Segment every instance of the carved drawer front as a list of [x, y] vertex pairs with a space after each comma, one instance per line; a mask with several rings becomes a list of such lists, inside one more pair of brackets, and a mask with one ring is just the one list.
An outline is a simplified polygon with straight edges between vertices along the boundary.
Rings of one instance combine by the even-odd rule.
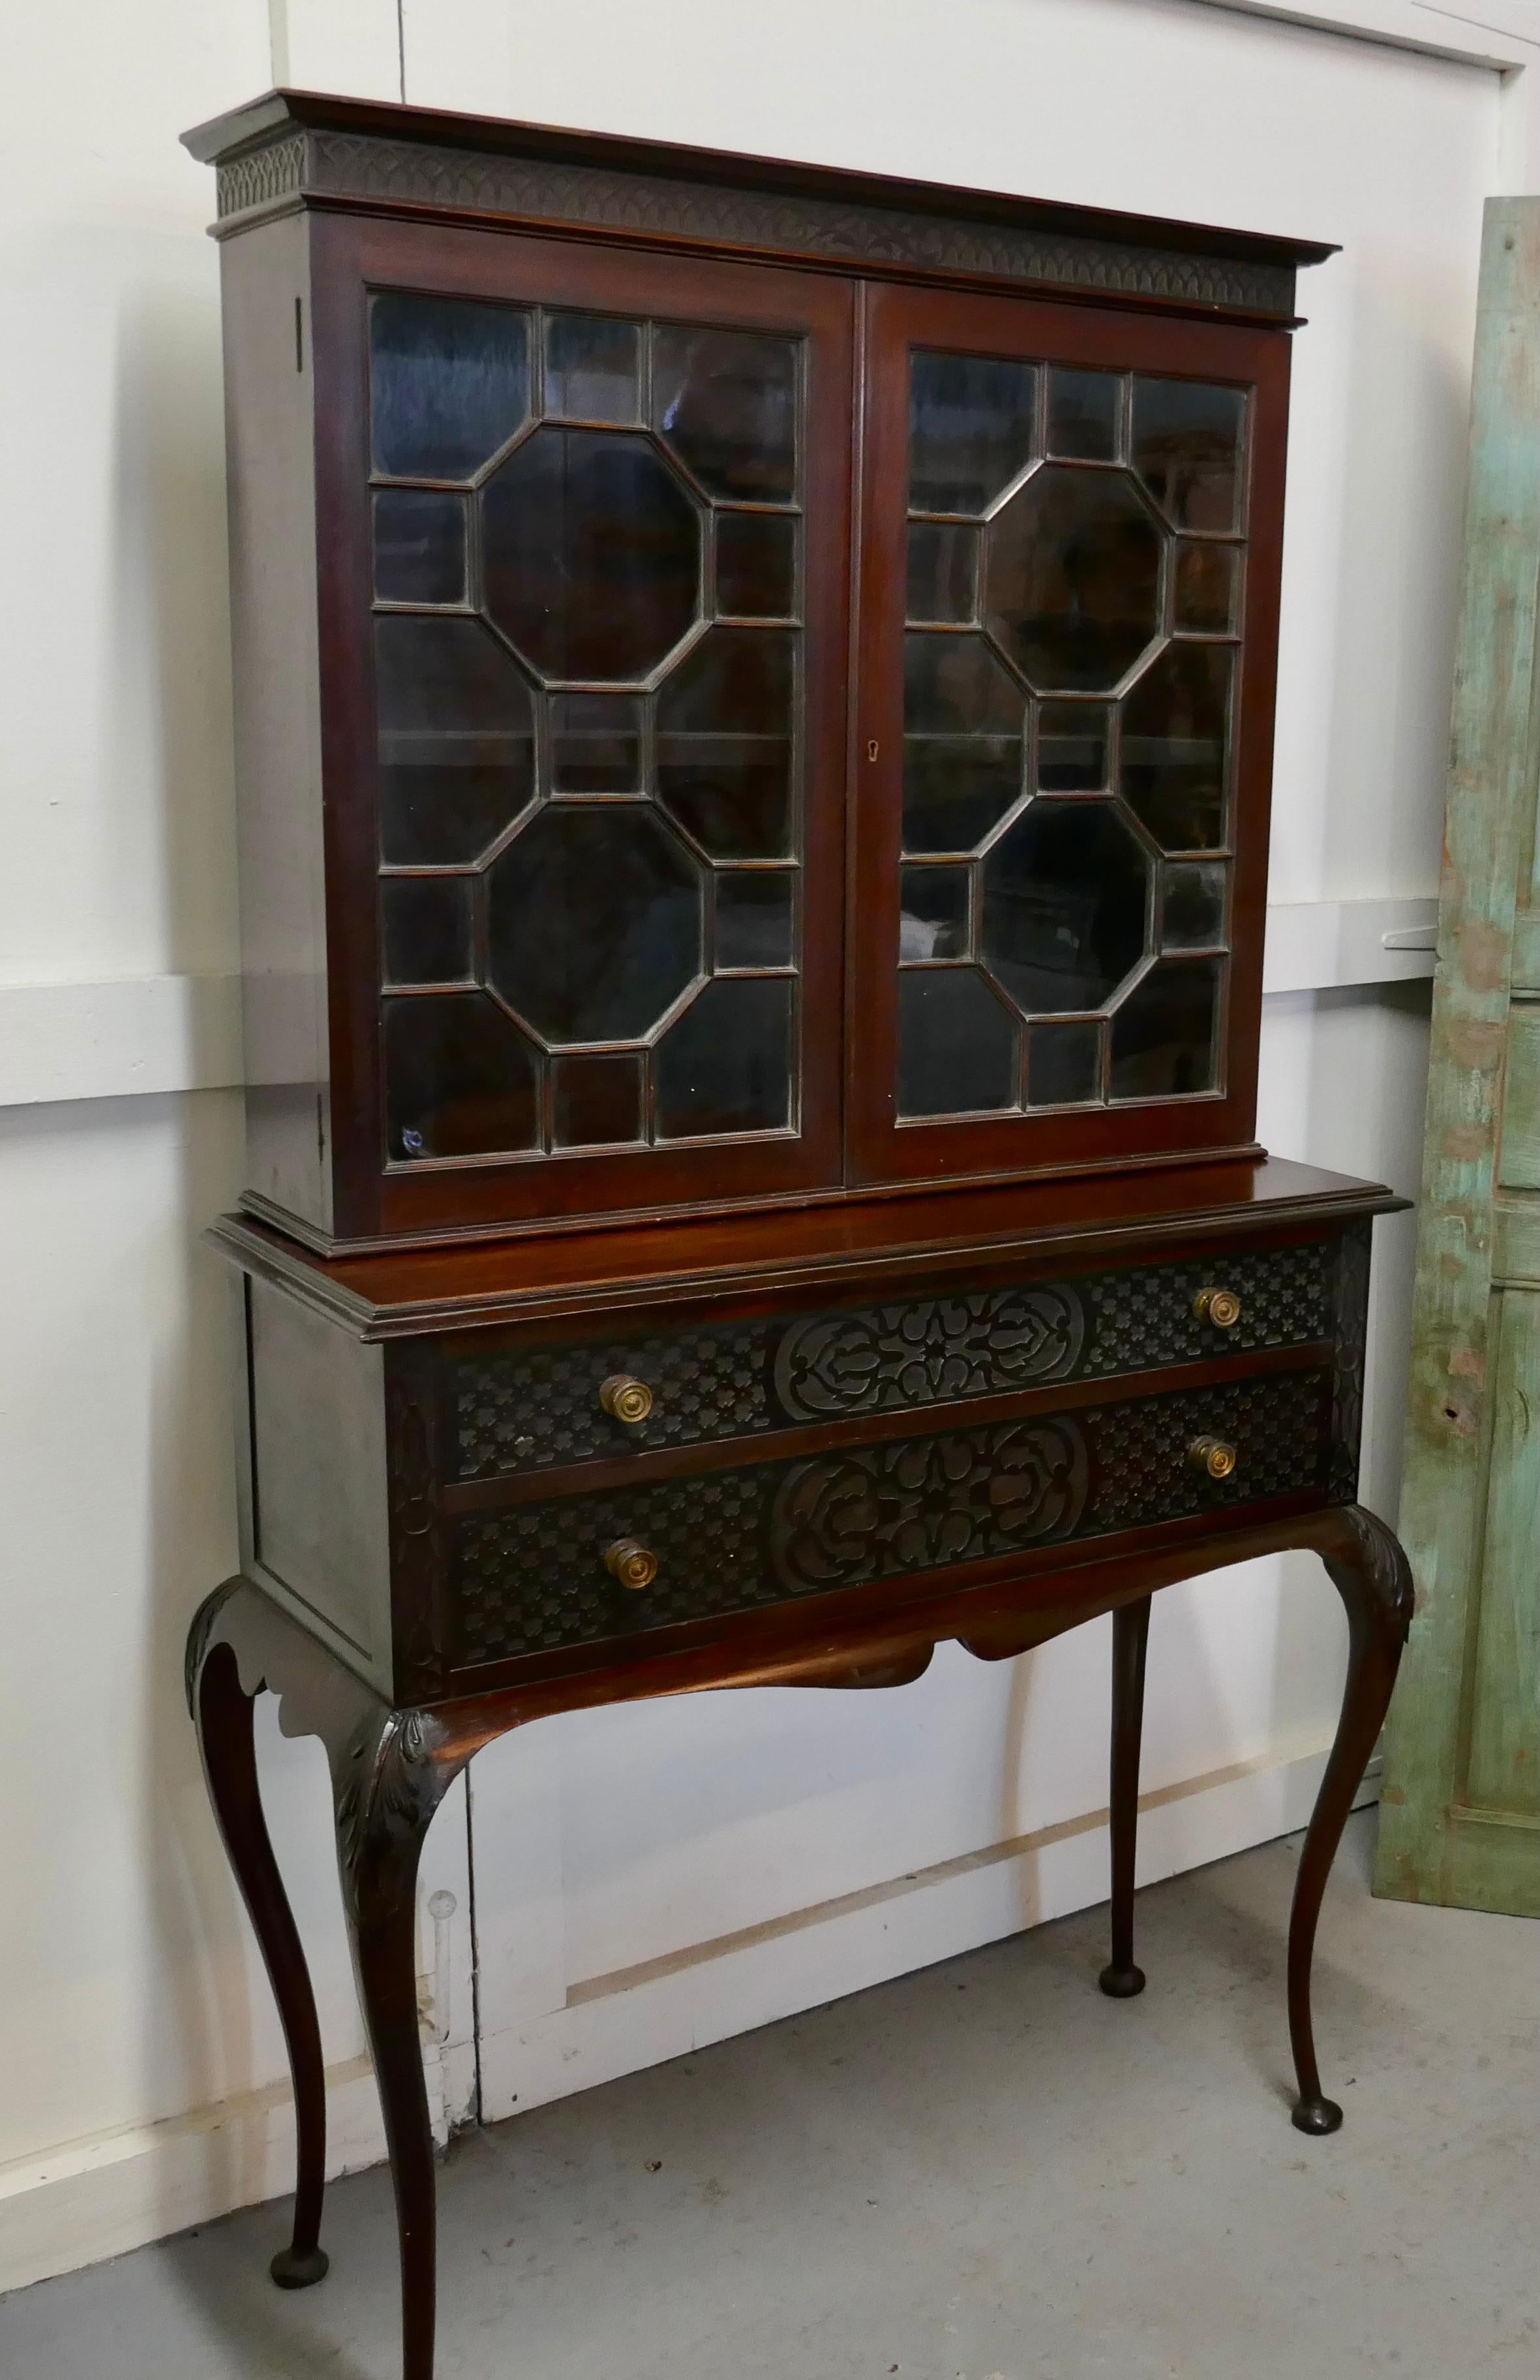
[[451, 1663], [456, 1670], [720, 1616], [836, 1589], [1311, 1490], [1329, 1492], [1334, 1383], [1326, 1369], [1284, 1373], [1042, 1417], [1024, 1418], [630, 1486], [612, 1493], [532, 1502], [461, 1519], [451, 1534]]
[[[1142, 1266], [1005, 1287], [972, 1287], [951, 1293], [576, 1344], [516, 1346], [453, 1360], [449, 1366], [450, 1477], [473, 1480], [637, 1451], [751, 1436], [769, 1430], [1034, 1389], [1062, 1380], [1123, 1375], [1181, 1362], [1324, 1341], [1335, 1335], [1345, 1243], [1334, 1240]], [[644, 1418], [629, 1423], [605, 1409], [600, 1393], [613, 1381], [641, 1383], [650, 1402]], [[1206, 1290], [1226, 1293], [1219, 1321], [1197, 1307]]]

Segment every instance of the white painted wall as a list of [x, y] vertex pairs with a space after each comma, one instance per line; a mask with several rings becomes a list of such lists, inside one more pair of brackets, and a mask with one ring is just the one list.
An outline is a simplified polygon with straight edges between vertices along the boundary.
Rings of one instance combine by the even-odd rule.
[[[1291, 12], [1177, 0], [664, 1], [393, 0], [58, 0], [5, 13], [0, 43], [7, 135], [0, 149], [0, 455], [7, 538], [0, 585], [0, 1666], [9, 1737], [0, 1833], [7, 1953], [0, 1967], [0, 2285], [95, 2256], [285, 2185], [282, 2048], [206, 1810], [178, 1686], [180, 1641], [193, 1605], [234, 1562], [223, 1289], [195, 1234], [241, 1179], [229, 982], [235, 961], [217, 281], [209, 178], [176, 146], [178, 130], [280, 78], [412, 99], [760, 150], [1340, 239], [1345, 254], [1305, 280], [1291, 447], [1273, 892], [1286, 910], [1264, 1045], [1264, 1139], [1285, 1153], [1414, 1184], [1425, 1035], [1423, 989], [1371, 990], [1376, 922], [1424, 919], [1434, 891], [1480, 201], [1492, 188], [1535, 187], [1534, 12], [1503, 0], [1466, 12], [1395, 0]], [[482, 1756], [472, 1774], [487, 2106], [499, 2114], [1101, 1895], [1106, 1641], [1097, 1628], [1003, 1669], [945, 1654], [916, 1688], [871, 1699], [765, 1694], [554, 1721]], [[1330, 1728], [1343, 1646], [1330, 1592], [1306, 1563], [1261, 1565], [1163, 1597], [1151, 1647], [1146, 1853], [1152, 1873], [1275, 1831], [1298, 1815]], [[280, 1741], [266, 1718], [261, 1751], [274, 1830], [315, 1965], [344, 2158], [377, 2153], [324, 1828], [319, 1749]], [[1392, 1512], [1411, 1241], [1406, 1222], [1382, 1227], [1366, 1475], [1370, 1500]], [[443, 2108], [470, 2095], [466, 1802], [458, 1793], [433, 1830], [424, 1887], [452, 1891], [450, 2040], [430, 2067]], [[1374, 43], [1279, 22], [1288, 13], [1374, 20]]]

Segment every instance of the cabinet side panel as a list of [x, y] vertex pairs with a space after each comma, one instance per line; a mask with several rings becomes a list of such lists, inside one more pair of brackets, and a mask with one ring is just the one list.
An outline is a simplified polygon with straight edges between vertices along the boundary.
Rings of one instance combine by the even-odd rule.
[[365, 1344], [281, 1290], [253, 1279], [249, 1290], [253, 1552], [257, 1576], [315, 1620], [344, 1659], [387, 1693], [391, 1675], [390, 1589], [382, 1363], [381, 1348]]
[[230, 554], [249, 1187], [266, 1200], [324, 1231], [331, 1225], [329, 1075], [323, 885], [308, 225], [296, 216], [227, 241], [222, 251]]

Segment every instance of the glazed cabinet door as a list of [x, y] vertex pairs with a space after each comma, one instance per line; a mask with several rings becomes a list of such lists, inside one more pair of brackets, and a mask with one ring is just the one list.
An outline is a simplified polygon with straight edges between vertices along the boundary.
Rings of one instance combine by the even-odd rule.
[[332, 218], [313, 232], [323, 709], [339, 1229], [346, 1234], [490, 1227], [541, 1217], [789, 1192], [838, 1180], [852, 287], [842, 281], [549, 239]]
[[867, 292], [850, 1099], [853, 1172], [861, 1180], [943, 1178], [1243, 1146], [1254, 1132], [1289, 346], [1280, 334], [1073, 306], [881, 287]]

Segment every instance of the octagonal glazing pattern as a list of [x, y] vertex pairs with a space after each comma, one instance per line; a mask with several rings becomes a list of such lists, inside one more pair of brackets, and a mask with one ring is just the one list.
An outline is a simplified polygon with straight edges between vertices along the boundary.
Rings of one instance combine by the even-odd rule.
[[1049, 363], [916, 352], [911, 358], [903, 801], [899, 917], [898, 1115], [913, 1121], [1209, 1095], [1219, 1089], [1228, 963], [1233, 756], [1246, 530], [1249, 411], [1244, 389]]
[[655, 445], [639, 434], [544, 424], [521, 443], [491, 474], [480, 492], [483, 581], [488, 615], [532, 672], [546, 682], [640, 681], [657, 668], [695, 623], [700, 589], [701, 519], [696, 501]]
[[1038, 693], [1110, 691], [1125, 676], [1159, 631], [1163, 535], [1130, 474], [1049, 462], [1032, 475], [988, 526], [985, 602], [988, 629], [1031, 687]]
[[799, 338], [570, 310], [382, 292], [370, 298], [370, 433], [385, 1136], [391, 1161], [541, 1157], [794, 1129], [798, 1119], [803, 824], [803, 363]]

